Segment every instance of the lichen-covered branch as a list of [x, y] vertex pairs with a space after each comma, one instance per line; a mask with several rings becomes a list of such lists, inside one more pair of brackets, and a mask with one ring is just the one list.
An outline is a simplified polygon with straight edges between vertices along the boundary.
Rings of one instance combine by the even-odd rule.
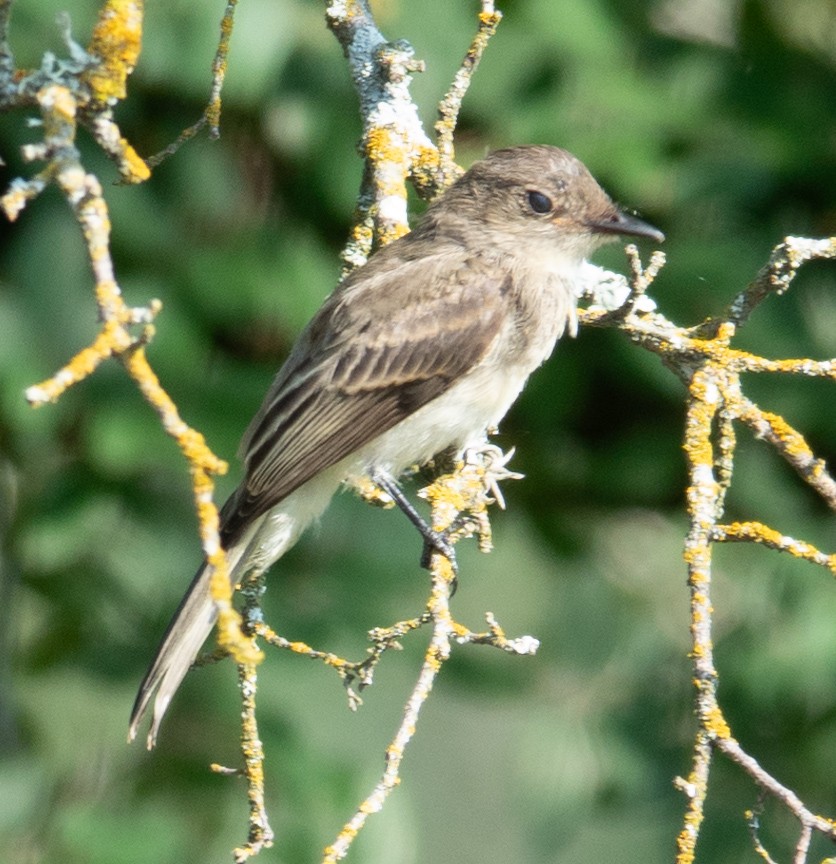
[[[435, 551], [430, 562], [431, 590], [424, 615], [414, 621], [431, 625], [432, 633], [416, 683], [405, 705], [398, 728], [386, 751], [384, 771], [379, 781], [345, 824], [334, 841], [324, 851], [323, 864], [333, 864], [346, 856], [353, 841], [369, 817], [380, 810], [389, 794], [400, 783], [400, 771], [405, 752], [417, 729], [420, 712], [445, 662], [449, 659], [453, 643], [488, 644], [510, 653], [535, 654], [539, 641], [528, 635], [509, 640], [491, 613], [486, 613], [490, 630], [477, 634], [455, 620], [449, 604], [456, 575], [450, 560]], [[431, 522], [434, 530], [444, 532], [452, 544], [483, 530], [486, 524], [484, 515], [491, 500], [488, 496], [497, 483], [490, 470], [497, 460], [497, 448], [487, 447], [482, 458], [473, 454], [452, 473], [442, 475], [422, 491], [431, 504]], [[415, 629], [410, 622], [406, 629]]]
[[740, 403], [739, 417], [752, 431], [755, 436], [771, 444], [796, 471], [820, 496], [830, 508], [836, 510], [836, 482], [828, 470], [824, 460], [817, 458], [802, 435], [794, 429], [779, 415], [762, 410], [748, 399], [742, 399]]
[[226, 472], [226, 464], [209, 450], [202, 435], [184, 423], [173, 401], [162, 387], [147, 358], [145, 347], [154, 336], [153, 321], [162, 306], [156, 299], [143, 308], [127, 307], [116, 278], [110, 250], [111, 223], [100, 180], [84, 168], [76, 142], [78, 124], [86, 124], [100, 145], [112, 156], [122, 177], [136, 182], [148, 176], [147, 168], [119, 134], [109, 115], [113, 104], [125, 95], [126, 81], [138, 58], [142, 24], [142, 3], [137, 0], [108, 0], [102, 7], [88, 50], [84, 52], [70, 37], [68, 23], [63, 29], [71, 60], [61, 63], [47, 57], [41, 70], [27, 75], [14, 73], [2, 82], [3, 108], [37, 105], [41, 113], [42, 141], [22, 148], [25, 162], [43, 162], [46, 166], [29, 178], [16, 178], [0, 199], [0, 207], [10, 222], [51, 183], [61, 190], [79, 225], [93, 276], [94, 296], [101, 329], [91, 342], [48, 379], [28, 388], [25, 396], [34, 407], [58, 399], [64, 391], [92, 374], [101, 362], [112, 357], [120, 361], [160, 419], [165, 431], [176, 441], [189, 464], [204, 553], [213, 567], [212, 591], [219, 609], [218, 630], [220, 644], [241, 662], [256, 662], [260, 656], [242, 636], [239, 616], [232, 605], [225, 555], [220, 545], [212, 476]]
[[686, 796], [687, 803], [683, 826], [676, 838], [676, 864], [692, 864], [696, 857], [695, 852], [697, 842], [704, 817], [708, 788], [712, 752], [711, 739], [703, 727], [698, 729], [693, 747], [693, 760], [692, 769], [687, 778], [676, 777], [674, 781], [674, 786]]
[[[124, 137], [113, 119], [112, 106], [127, 96], [127, 80], [134, 69], [140, 55], [144, 10], [144, 0], [106, 0], [102, 7], [87, 50], [91, 61], [81, 73], [78, 82], [89, 90], [90, 99], [81, 104], [81, 116], [97, 142], [116, 165], [123, 180], [129, 183], [141, 182], [150, 178], [150, 169]], [[66, 42], [71, 42], [67, 23]]]
[[449, 90], [439, 105], [438, 146], [426, 133], [409, 91], [411, 75], [423, 69], [423, 63], [415, 58], [413, 48], [404, 40], [390, 41], [382, 34], [374, 19], [368, 0], [331, 0], [326, 7], [326, 21], [343, 48], [358, 96], [363, 128], [361, 151], [364, 161], [364, 171], [350, 239], [343, 253], [344, 274], [365, 262], [373, 248], [391, 241], [409, 230], [407, 211], [407, 179], [412, 180], [419, 194], [430, 199], [460, 174], [453, 160], [453, 134], [462, 100], [488, 41], [502, 17], [490, 0], [483, 0], [478, 22], [478, 31]]
[[361, 147], [365, 167], [351, 237], [343, 255], [346, 272], [365, 262], [374, 245], [384, 245], [408, 231], [406, 182], [414, 163], [428, 163], [434, 168], [437, 164], [437, 151], [425, 131], [409, 92], [410, 76], [424, 67], [415, 59], [412, 47], [405, 41], [388, 42], [377, 26], [367, 0], [334, 0], [326, 7], [326, 22], [342, 46], [358, 96], [363, 132]]
[[809, 543], [784, 535], [763, 523], [751, 522], [736, 522], [726, 525], [714, 525], [710, 535], [714, 542], [752, 542], [761, 544], [774, 550], [786, 552], [795, 557], [828, 568], [836, 576], [836, 554], [825, 554]]
[[264, 797], [264, 750], [258, 731], [256, 714], [257, 668], [255, 664], [243, 664], [238, 666], [239, 676], [239, 684], [242, 696], [242, 738], [242, 752], [245, 768], [243, 772], [247, 780], [249, 811], [249, 829], [247, 842], [234, 850], [233, 854], [236, 864], [241, 864], [273, 844], [274, 835], [269, 823]]
[[[781, 802], [800, 822], [800, 833], [793, 862], [805, 864], [813, 831], [836, 837], [834, 819], [814, 814], [799, 798], [760, 766], [734, 737], [718, 698], [713, 631], [712, 571], [713, 545], [720, 542], [749, 542], [808, 561], [836, 575], [836, 554], [821, 551], [812, 544], [755, 520], [723, 522], [726, 493], [731, 486], [738, 435], [735, 424], [742, 425], [773, 448], [832, 509], [836, 503], [836, 484], [824, 461], [815, 454], [801, 433], [778, 414], [762, 408], [744, 395], [743, 373], [797, 374], [835, 380], [836, 360], [776, 359], [757, 356], [731, 347], [736, 331], [769, 295], [786, 292], [802, 263], [817, 258], [836, 258], [836, 237], [820, 241], [789, 237], [775, 249], [763, 272], [731, 305], [726, 315], [690, 329], [679, 327], [656, 313], [653, 303], [638, 304], [648, 283], [659, 273], [659, 260], [645, 270], [638, 264], [635, 250], [630, 248], [632, 284], [628, 287], [602, 279], [590, 290], [592, 305], [580, 313], [581, 322], [591, 326], [613, 326], [625, 331], [634, 342], [655, 353], [688, 386], [684, 447], [689, 477], [687, 504], [690, 527], [685, 545], [690, 601], [691, 656], [698, 728], [693, 749], [693, 770], [675, 783], [688, 799], [683, 825], [677, 839], [677, 864], [693, 863], [708, 793], [708, 777], [713, 752], [720, 752], [741, 767], [759, 787]], [[754, 831], [753, 836], [757, 853], [769, 860]]]

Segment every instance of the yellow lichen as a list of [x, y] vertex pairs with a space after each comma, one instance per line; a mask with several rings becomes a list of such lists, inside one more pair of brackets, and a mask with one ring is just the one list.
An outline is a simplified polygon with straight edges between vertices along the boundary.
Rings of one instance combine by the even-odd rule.
[[105, 103], [126, 98], [126, 79], [132, 72], [140, 55], [144, 5], [143, 0], [107, 0], [101, 10], [87, 52], [101, 60], [99, 64], [84, 73], [83, 78], [90, 88], [93, 100]]
[[707, 713], [703, 719], [704, 728], [711, 734], [719, 738], [731, 738], [731, 731], [719, 707], [714, 705]]

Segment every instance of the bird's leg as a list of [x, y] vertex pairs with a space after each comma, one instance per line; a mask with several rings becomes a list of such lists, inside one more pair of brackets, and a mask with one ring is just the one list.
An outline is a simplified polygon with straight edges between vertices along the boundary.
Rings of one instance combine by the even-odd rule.
[[455, 554], [453, 547], [448, 541], [444, 533], [434, 531], [406, 497], [394, 478], [386, 472], [378, 470], [372, 474], [372, 481], [384, 491], [396, 504], [419, 531], [424, 539], [424, 549], [421, 560], [421, 566], [428, 569], [430, 564], [430, 556], [433, 549], [448, 558], [454, 573], [458, 571]]

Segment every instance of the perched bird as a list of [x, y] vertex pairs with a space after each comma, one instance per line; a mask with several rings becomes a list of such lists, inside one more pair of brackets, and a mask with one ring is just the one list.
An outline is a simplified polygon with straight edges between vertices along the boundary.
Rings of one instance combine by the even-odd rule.
[[[582, 261], [601, 245], [619, 234], [664, 240], [659, 230], [618, 209], [579, 160], [564, 150], [546, 145], [502, 149], [479, 161], [431, 205], [412, 232], [381, 249], [336, 288], [303, 331], [242, 439], [245, 478], [221, 510], [221, 541], [227, 553], [233, 585], [251, 571], [263, 571], [291, 547], [308, 524], [323, 512], [337, 488], [370, 476], [390, 490], [403, 470], [426, 462], [442, 450], [476, 445], [502, 419], [532, 372], [549, 356], [562, 333], [576, 331], [575, 284]], [[130, 721], [131, 740], [156, 693], [148, 745], [153, 748], [164, 712], [212, 628], [217, 613], [209, 592], [210, 566], [201, 566], [178, 609], [139, 690]]]

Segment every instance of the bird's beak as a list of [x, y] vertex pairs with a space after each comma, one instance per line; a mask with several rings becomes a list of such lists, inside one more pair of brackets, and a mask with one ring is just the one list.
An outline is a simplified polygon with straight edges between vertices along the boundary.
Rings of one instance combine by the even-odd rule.
[[663, 233], [654, 227], [634, 216], [616, 210], [614, 214], [599, 221], [591, 221], [587, 223], [589, 227], [598, 232], [632, 236], [645, 237], [659, 243], [663, 242], [665, 238]]

